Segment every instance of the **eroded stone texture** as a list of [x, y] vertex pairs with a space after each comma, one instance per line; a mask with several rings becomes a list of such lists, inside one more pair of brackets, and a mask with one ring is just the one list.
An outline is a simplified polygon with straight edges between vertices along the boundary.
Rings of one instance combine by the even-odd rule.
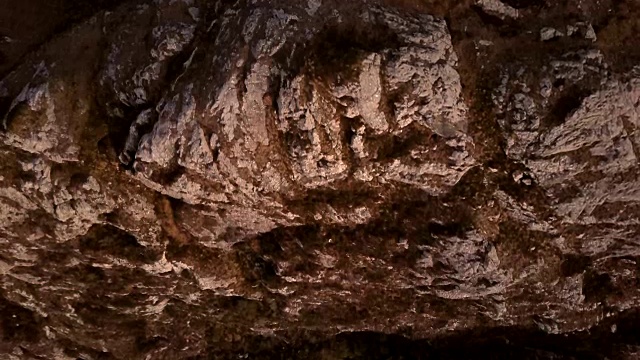
[[425, 1], [425, 10], [416, 11], [396, 1], [235, 1], [160, 0], [127, 2], [94, 13], [24, 56], [0, 81], [0, 337], [0, 353], [10, 358], [94, 359], [319, 358], [439, 357], [465, 358], [467, 349], [491, 356], [520, 356], [524, 358], [580, 358], [587, 355], [633, 358], [639, 347], [628, 334], [637, 329], [637, 241], [640, 234], [640, 186], [638, 170], [640, 81], [635, 72], [621, 74], [612, 69], [588, 20], [562, 23], [530, 22], [541, 8], [516, 1], [485, 1], [449, 6], [447, 16]]

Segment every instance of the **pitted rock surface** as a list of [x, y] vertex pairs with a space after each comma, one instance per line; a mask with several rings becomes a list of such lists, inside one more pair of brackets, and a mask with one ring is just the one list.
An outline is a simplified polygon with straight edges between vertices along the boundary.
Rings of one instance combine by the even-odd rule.
[[23, 3], [0, 18], [0, 143], [0, 352], [7, 359], [192, 359], [239, 358], [328, 359], [415, 358], [634, 359], [640, 356], [638, 279], [640, 246], [640, 45], [636, 37], [640, 8], [633, 1], [398, 1], [340, 1], [320, 0], [226, 1], [180, 0], [99, 1], [92, 7], [61, 1], [24, 0], [36, 9], [29, 13]]

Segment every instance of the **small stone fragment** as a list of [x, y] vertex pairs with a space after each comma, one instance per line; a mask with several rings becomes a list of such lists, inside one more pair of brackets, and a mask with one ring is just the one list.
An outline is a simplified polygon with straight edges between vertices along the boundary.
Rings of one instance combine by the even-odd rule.
[[540, 37], [541, 41], [548, 41], [558, 37], [562, 37], [564, 34], [558, 30], [554, 28], [548, 27], [546, 27], [540, 30]]
[[507, 19], [516, 19], [520, 16], [518, 10], [498, 0], [478, 0], [477, 5], [486, 13], [504, 20]]
[[585, 39], [590, 40], [594, 42], [597, 40], [597, 37], [594, 29], [592, 25], [588, 23], [585, 34]]

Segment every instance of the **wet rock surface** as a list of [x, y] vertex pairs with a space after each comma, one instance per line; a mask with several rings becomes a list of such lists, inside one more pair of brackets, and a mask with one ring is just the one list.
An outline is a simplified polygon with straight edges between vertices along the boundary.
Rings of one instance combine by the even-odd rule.
[[91, 6], [35, 0], [1, 7], [14, 9], [0, 14], [0, 352], [7, 359], [206, 359], [257, 358], [308, 359], [413, 358], [634, 359], [640, 356], [638, 274], [640, 242], [640, 51], [636, 37], [640, 8], [634, 1], [304, 1], [200, 1], [196, 0], [100, 1]]

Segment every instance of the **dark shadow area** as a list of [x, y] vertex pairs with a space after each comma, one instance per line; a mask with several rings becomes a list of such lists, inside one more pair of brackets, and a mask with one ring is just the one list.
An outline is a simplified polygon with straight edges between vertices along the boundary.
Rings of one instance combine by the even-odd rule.
[[79, 249], [82, 253], [99, 258], [108, 255], [134, 262], [149, 263], [155, 261], [155, 254], [140, 244], [134, 236], [114, 226], [105, 224], [93, 225], [87, 233], [79, 239]]
[[542, 122], [542, 127], [547, 128], [554, 127], [560, 125], [571, 116], [573, 112], [579, 108], [583, 100], [588, 97], [592, 92], [587, 89], [582, 89], [575, 85], [562, 92], [562, 93], [552, 106], [546, 118]]
[[[1, 291], [0, 293], [0, 342], [36, 342], [41, 337], [39, 322], [34, 312], [6, 299]], [[2, 348], [0, 343], [0, 349]]]
[[86, 19], [103, 10], [109, 10], [114, 8], [126, 1], [130, 3], [139, 3], [139, 0], [106, 0], [84, 1], [62, 0], [36, 0], [15, 2], [11, 0], [0, 0], [0, 42], [5, 35], [10, 41], [4, 44], [0, 43], [3, 55], [0, 59], [0, 79], [9, 73], [29, 53], [36, 50], [42, 45]]
[[[297, 340], [285, 342], [266, 337], [254, 337], [244, 339], [245, 348], [235, 353], [227, 351], [222, 353], [211, 347], [206, 355], [192, 358], [191, 360], [242, 358], [253, 359], [441, 359], [508, 360], [513, 359], [534, 360], [569, 359], [580, 360], [621, 358], [623, 352], [627, 347], [640, 344], [640, 315], [637, 310], [630, 310], [604, 320], [597, 326], [589, 331], [566, 334], [549, 334], [534, 328], [508, 327], [478, 329], [453, 333], [432, 339], [412, 339], [399, 335], [392, 335], [375, 332], [344, 332], [328, 339], [312, 332], [298, 333]], [[616, 324], [616, 332], [611, 332], [612, 324]]]

